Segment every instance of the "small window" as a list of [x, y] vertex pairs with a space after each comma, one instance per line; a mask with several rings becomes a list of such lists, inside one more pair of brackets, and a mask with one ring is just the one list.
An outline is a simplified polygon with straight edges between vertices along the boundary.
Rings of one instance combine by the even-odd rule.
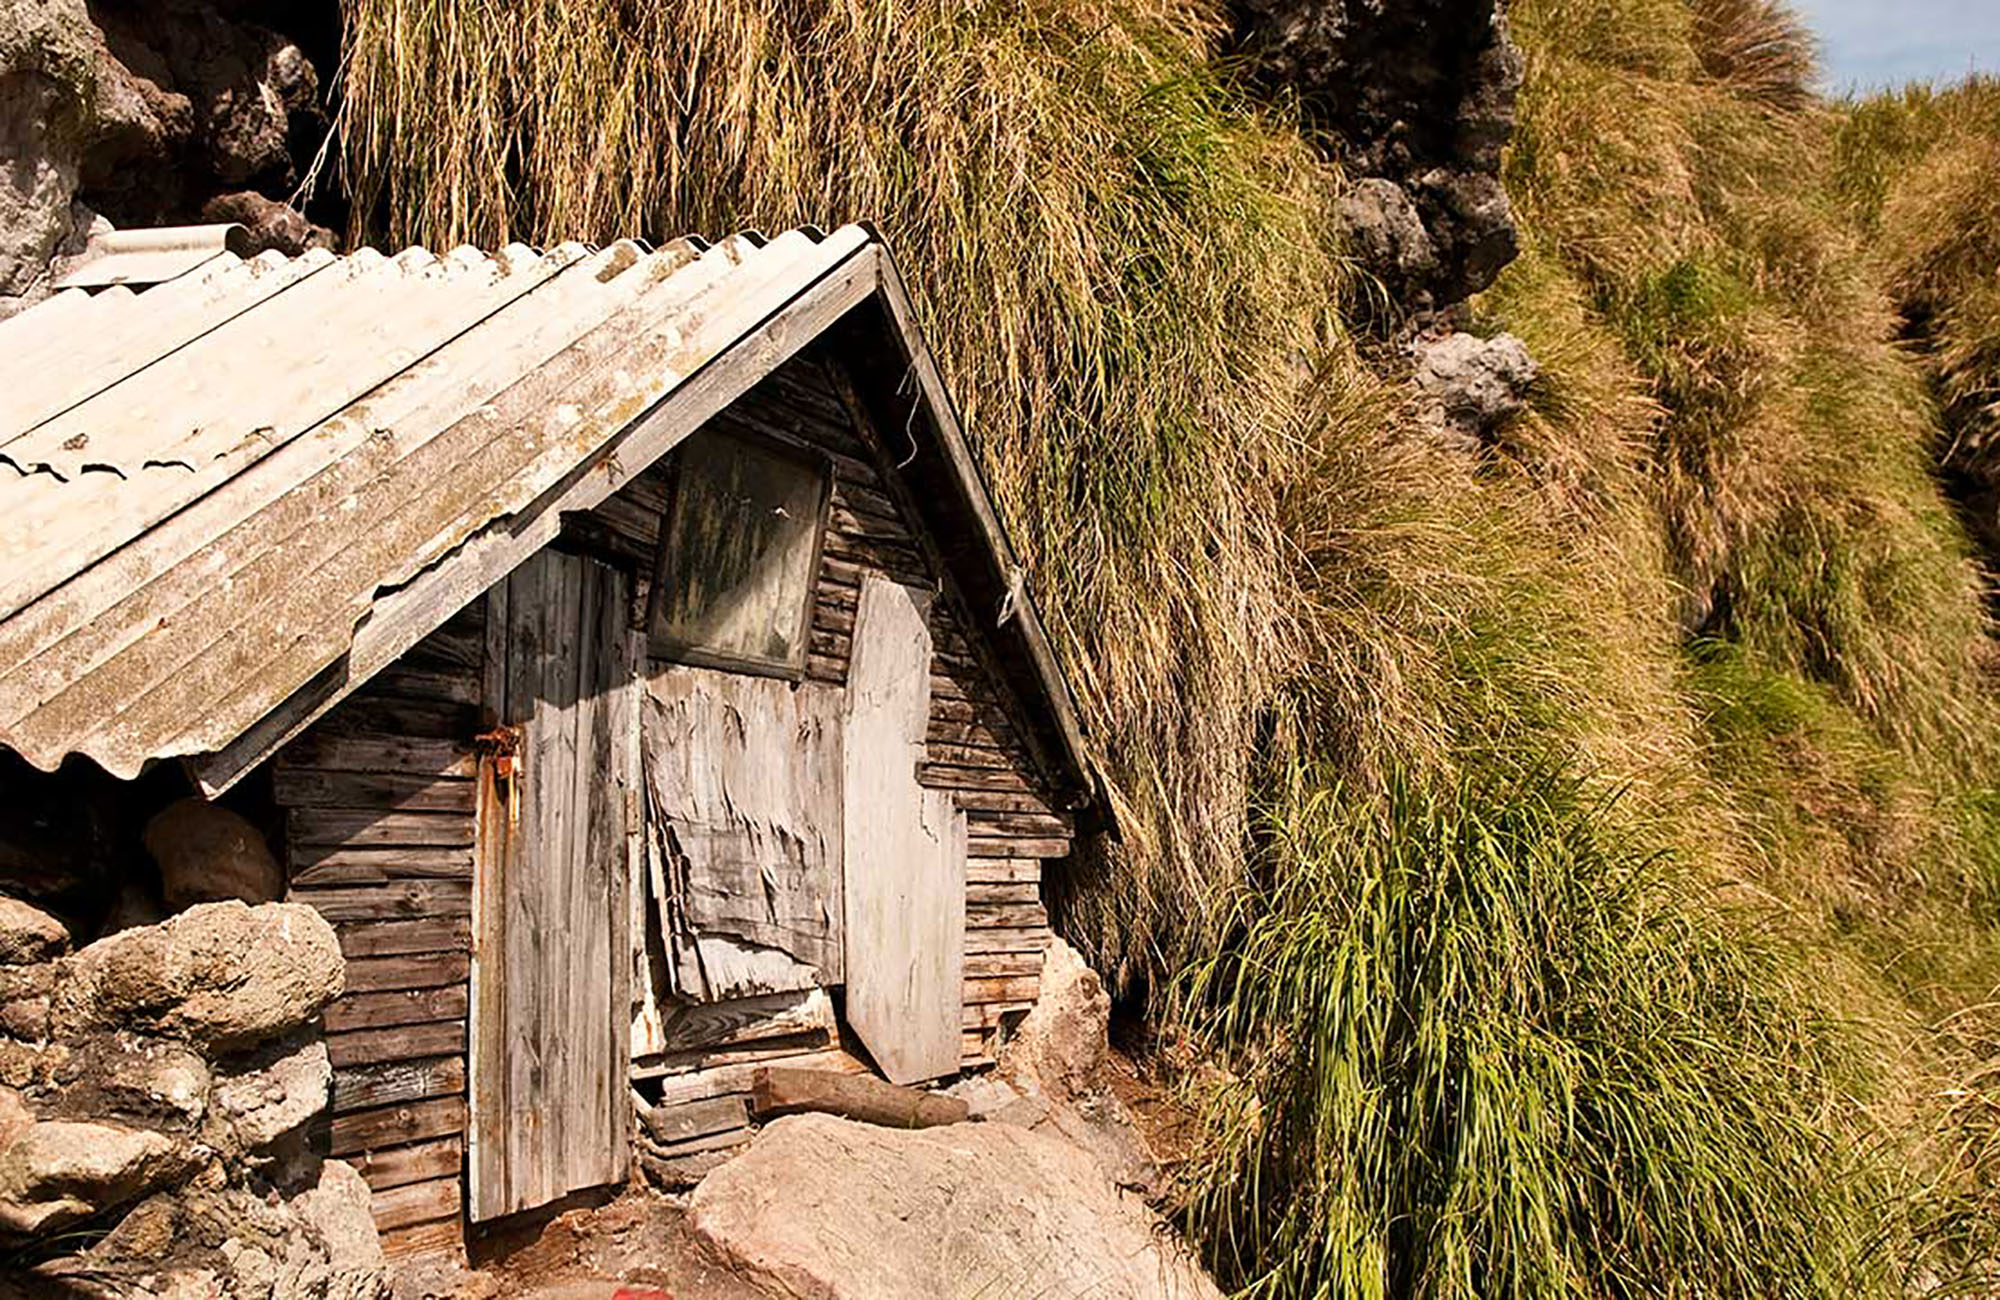
[[774, 675], [803, 676], [807, 655], [811, 596], [832, 485], [827, 457], [802, 448], [710, 429], [692, 436], [672, 454], [670, 488], [648, 618], [649, 639], [653, 655], [700, 665], [734, 668]]

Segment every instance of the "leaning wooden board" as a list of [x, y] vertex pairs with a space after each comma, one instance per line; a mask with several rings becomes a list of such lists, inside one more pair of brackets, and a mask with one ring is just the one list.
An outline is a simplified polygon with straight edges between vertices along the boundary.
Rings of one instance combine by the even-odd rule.
[[862, 585], [847, 685], [844, 769], [848, 806], [866, 813], [849, 819], [846, 837], [844, 892], [848, 937], [846, 1016], [891, 1083], [909, 1083], [957, 1072], [960, 1056], [959, 1003], [965, 924], [965, 817], [942, 791], [924, 789], [915, 778], [928, 713], [927, 672], [931, 649], [926, 607], [910, 589], [886, 577], [870, 576]]

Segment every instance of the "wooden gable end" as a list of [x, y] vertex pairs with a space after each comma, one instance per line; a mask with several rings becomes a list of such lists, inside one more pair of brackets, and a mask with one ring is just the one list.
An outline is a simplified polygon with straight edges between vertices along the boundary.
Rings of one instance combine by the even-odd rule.
[[[1040, 892], [1041, 862], [1068, 854], [1075, 821], [1055, 808], [1048, 784], [1019, 740], [1022, 705], [1008, 694], [983, 642], [967, 633], [979, 616], [960, 602], [941, 561], [924, 538], [897, 474], [894, 448], [875, 431], [840, 375], [839, 363], [809, 349], [712, 419], [710, 428], [807, 446], [826, 456], [832, 467], [832, 504], [812, 596], [807, 682], [846, 688], [852, 658], [856, 615], [865, 579], [876, 574], [925, 593], [932, 644], [928, 712], [919, 780], [924, 787], [946, 793], [965, 819], [967, 854], [961, 1061], [975, 1065], [992, 1060], [999, 1032], [1033, 1006], [1048, 930]], [[663, 463], [640, 475], [596, 510], [572, 520], [571, 539], [602, 554], [622, 556], [647, 583], [671, 489], [671, 469]]]

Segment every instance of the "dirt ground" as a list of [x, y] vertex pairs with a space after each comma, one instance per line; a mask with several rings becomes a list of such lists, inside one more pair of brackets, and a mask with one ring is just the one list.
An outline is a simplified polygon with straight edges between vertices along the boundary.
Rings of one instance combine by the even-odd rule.
[[[469, 1264], [432, 1260], [408, 1263], [393, 1271], [393, 1300], [768, 1300], [769, 1294], [711, 1258], [687, 1228], [684, 1196], [665, 1195], [637, 1185], [623, 1193], [512, 1224], [475, 1245]], [[1190, 1120], [1161, 1078], [1160, 1044], [1132, 1035], [1119, 1035], [1107, 1059], [1104, 1082], [1121, 1101], [1168, 1178], [1185, 1156]]]
[[605, 1204], [580, 1206], [541, 1221], [512, 1228], [475, 1248], [471, 1265], [424, 1260], [395, 1270], [393, 1300], [766, 1300], [767, 1294], [707, 1259], [688, 1233], [680, 1199], [635, 1187]]

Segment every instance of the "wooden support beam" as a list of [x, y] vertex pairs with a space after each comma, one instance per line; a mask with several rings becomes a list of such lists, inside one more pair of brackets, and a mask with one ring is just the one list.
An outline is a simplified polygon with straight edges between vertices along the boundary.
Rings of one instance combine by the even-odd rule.
[[762, 1067], [753, 1074], [750, 1109], [760, 1119], [813, 1111], [892, 1128], [922, 1128], [961, 1122], [969, 1117], [969, 1106], [963, 1100], [893, 1084], [867, 1075], [850, 1075], [807, 1069]]

